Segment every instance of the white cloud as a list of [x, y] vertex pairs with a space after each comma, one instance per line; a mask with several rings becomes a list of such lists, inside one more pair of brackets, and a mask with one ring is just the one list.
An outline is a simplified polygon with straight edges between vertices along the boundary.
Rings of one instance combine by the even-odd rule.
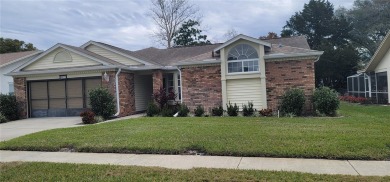
[[[13, 38], [30, 42], [40, 49], [47, 49], [57, 43], [63, 43], [78, 46], [90, 40], [94, 40], [104, 42], [132, 50], [135, 50], [151, 46], [159, 46], [151, 39], [151, 35], [156, 28], [151, 20], [148, 16], [150, 4], [149, 0], [120, 0], [102, 1], [98, 0], [68, 1], [64, 0], [56, 1], [36, 0], [32, 1], [10, 0], [2, 0], [0, 13], [1, 19], [1, 27], [0, 32], [2, 37]], [[256, 37], [266, 34], [271, 31], [279, 33], [287, 20], [297, 11], [302, 10], [303, 6], [308, 0], [192, 0], [194, 4], [198, 5], [203, 15], [202, 27], [205, 27], [205, 34], [211, 39], [215, 41], [223, 41], [223, 35], [230, 29], [234, 28], [237, 32]], [[354, 0], [346, 0], [340, 1], [332, 0], [336, 9], [341, 5], [350, 8]]]

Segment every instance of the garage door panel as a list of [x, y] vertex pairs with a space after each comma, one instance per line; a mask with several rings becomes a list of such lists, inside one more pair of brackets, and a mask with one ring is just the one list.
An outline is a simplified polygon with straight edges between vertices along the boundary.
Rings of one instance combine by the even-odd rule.
[[81, 87], [82, 89], [82, 80], [71, 80], [67, 81], [67, 94], [68, 98], [77, 97], [83, 97], [82, 91]]
[[100, 87], [101, 81], [100, 79], [89, 79], [85, 80], [85, 88], [87, 92], [85, 93], [87, 94], [93, 89]]
[[49, 97], [50, 99], [55, 98], [65, 98], [65, 81], [50, 81], [49, 83], [48, 81], [49, 87]]
[[69, 98], [68, 101], [68, 108], [83, 108], [83, 99], [81, 98]]
[[48, 101], [46, 100], [32, 100], [31, 103], [33, 109], [48, 109]]
[[47, 82], [33, 82], [30, 84], [31, 90], [31, 99], [47, 99]]
[[49, 108], [52, 109], [65, 109], [66, 107], [66, 100], [64, 99], [50, 99], [49, 104]]

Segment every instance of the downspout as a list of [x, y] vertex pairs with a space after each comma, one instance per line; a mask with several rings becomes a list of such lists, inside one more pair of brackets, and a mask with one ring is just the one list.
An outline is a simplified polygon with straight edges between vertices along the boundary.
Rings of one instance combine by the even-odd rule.
[[183, 103], [183, 93], [182, 95], [183, 91], [182, 78], [182, 74], [180, 68], [181, 67], [177, 67], [178, 72], [179, 70], [180, 82], [180, 89], [181, 87], [180, 92], [181, 98], [180, 99], [180, 103]]
[[117, 73], [116, 74], [115, 80], [116, 92], [116, 97], [117, 109], [117, 113], [114, 114], [114, 116], [118, 116], [120, 112], [120, 108], [119, 93], [118, 78], [119, 73], [120, 75], [121, 69], [122, 68], [119, 68]]

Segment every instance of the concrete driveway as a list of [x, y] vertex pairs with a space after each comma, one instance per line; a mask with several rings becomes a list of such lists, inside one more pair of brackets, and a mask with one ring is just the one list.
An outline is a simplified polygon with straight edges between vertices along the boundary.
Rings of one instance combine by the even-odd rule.
[[3, 141], [12, 139], [21, 136], [45, 130], [53, 129], [58, 128], [63, 128], [72, 127], [83, 126], [80, 117], [51, 117], [47, 118], [32, 118], [14, 121], [9, 122], [0, 124], [0, 141]]

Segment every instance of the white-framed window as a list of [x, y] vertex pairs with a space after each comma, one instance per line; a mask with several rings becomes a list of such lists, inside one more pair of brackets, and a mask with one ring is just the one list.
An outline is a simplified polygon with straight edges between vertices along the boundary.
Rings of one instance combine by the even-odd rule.
[[258, 72], [259, 70], [259, 58], [256, 50], [251, 46], [247, 44], [239, 44], [230, 49], [228, 56], [227, 62], [228, 68], [228, 73], [253, 72]]
[[9, 94], [12, 95], [14, 94], [14, 83], [12, 82], [10, 82], [8, 83], [9, 87]]
[[173, 93], [176, 95], [176, 101], [180, 101], [182, 96], [181, 95], [181, 86], [180, 75], [179, 73], [175, 73], [171, 72], [163, 75], [163, 88], [164, 88], [166, 93], [168, 94]]

